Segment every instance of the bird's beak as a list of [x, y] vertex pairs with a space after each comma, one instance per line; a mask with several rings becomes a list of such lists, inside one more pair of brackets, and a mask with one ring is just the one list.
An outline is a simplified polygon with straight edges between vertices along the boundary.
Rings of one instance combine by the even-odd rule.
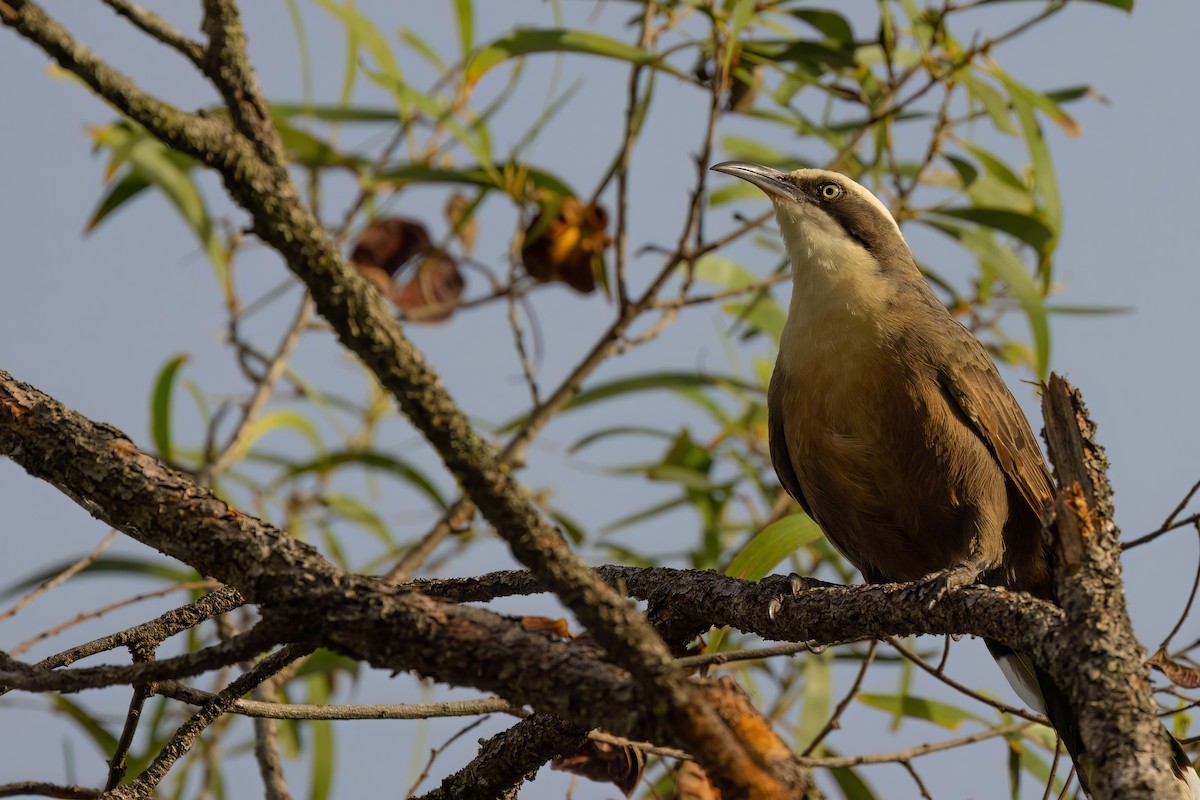
[[787, 174], [772, 168], [748, 162], [730, 161], [717, 164], [710, 168], [714, 171], [721, 172], [744, 180], [756, 186], [768, 194], [773, 199], [778, 199], [794, 202], [803, 202], [807, 200], [787, 178]]

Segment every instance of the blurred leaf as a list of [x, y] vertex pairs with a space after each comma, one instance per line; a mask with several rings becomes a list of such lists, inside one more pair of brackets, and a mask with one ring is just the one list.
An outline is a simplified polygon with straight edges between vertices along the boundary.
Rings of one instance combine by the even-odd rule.
[[[189, 568], [175, 568], [161, 562], [131, 558], [101, 557], [79, 572], [76, 577], [84, 575], [106, 575], [111, 574], [126, 577], [132, 576], [162, 579], [169, 583], [181, 583], [196, 580], [196, 573]], [[28, 591], [55, 577], [78, 562], [83, 556], [76, 556], [50, 566], [16, 582], [0, 591], [0, 601]]]
[[321, 436], [311, 421], [297, 411], [284, 409], [273, 411], [262, 416], [247, 425], [233, 460], [240, 460], [260, 438], [277, 429], [290, 429], [299, 433], [306, 438], [315, 450], [322, 450]]
[[284, 121], [277, 121], [276, 124], [289, 160], [313, 169], [335, 167], [343, 167], [356, 172], [367, 166], [369, 162], [361, 157], [344, 155], [336, 150], [333, 146], [311, 134]]
[[839, 767], [831, 769], [832, 776], [847, 800], [876, 800], [876, 796], [864, 781], [858, 775], [857, 771], [853, 768], [843, 768]]
[[932, 213], [964, 220], [1007, 233], [1030, 245], [1041, 254], [1045, 251], [1055, 236], [1055, 232], [1036, 216], [998, 208], [970, 207], [972, 208], [936, 208]]
[[290, 466], [283, 475], [272, 483], [268, 489], [272, 491], [280, 487], [284, 481], [306, 474], [313, 473], [324, 475], [335, 471], [344, 466], [355, 465], [392, 474], [407, 483], [418, 489], [443, 510], [448, 507], [446, 499], [431, 480], [422, 472], [403, 460], [378, 451], [368, 450], [342, 450], [321, 455], [309, 461]]
[[455, 16], [459, 37], [460, 53], [465, 61], [474, 46], [474, 18], [472, 6], [472, 0], [454, 0]]
[[532, 54], [555, 52], [586, 54], [616, 59], [664, 71], [685, 80], [690, 80], [686, 75], [662, 61], [654, 54], [615, 39], [585, 31], [562, 29], [533, 29], [516, 31], [492, 42], [477, 53], [467, 66], [465, 77], [468, 86], [473, 86], [487, 72], [507, 60]]
[[[108, 169], [109, 177], [125, 163], [142, 180], [156, 187], [165, 194], [204, 248], [223, 291], [228, 294], [228, 271], [225, 252], [209, 216], [203, 199], [189, 173], [196, 163], [169, 149], [134, 123], [124, 121], [106, 127], [90, 128], [90, 133], [97, 145], [109, 148], [113, 154]], [[123, 203], [139, 193], [135, 186], [126, 186], [118, 190], [114, 189], [101, 203], [89, 220], [88, 229], [93, 229]]]
[[[371, 55], [380, 73], [388, 78], [394, 85], [403, 84], [402, 72], [385, 38], [371, 19], [348, 2], [344, 5], [328, 0], [313, 0], [341, 22], [354, 43], [360, 44]], [[408, 116], [404, 99], [397, 95], [398, 109], [402, 117]]]
[[46, 694], [50, 702], [52, 710], [73, 720], [83, 732], [97, 747], [105, 756], [110, 756], [115, 752], [117, 745], [117, 738], [84, 708], [60, 694]]
[[858, 700], [864, 704], [891, 714], [899, 714], [905, 717], [925, 720], [954, 732], [964, 721], [974, 721], [986, 725], [992, 724], [980, 716], [940, 701], [907, 695], [903, 696], [865, 693], [858, 696]]
[[1008, 102], [1000, 92], [981, 78], [968, 70], [962, 70], [959, 75], [959, 79], [967, 90], [969, 95], [981, 103], [996, 129], [1004, 133], [1016, 135], [1018, 131], [1012, 120]]
[[568, 197], [574, 196], [574, 192], [554, 174], [519, 164], [507, 164], [500, 167], [501, 175], [497, 176], [494, 172], [475, 166], [459, 169], [437, 168], [419, 164], [405, 164], [383, 169], [372, 179], [370, 188], [389, 187], [397, 188], [414, 183], [445, 183], [487, 187], [508, 191], [520, 182], [526, 182], [537, 189], [542, 189], [559, 196]]
[[160, 370], [156, 379], [151, 400], [151, 434], [159, 458], [166, 463], [174, 463], [174, 454], [172, 444], [172, 401], [176, 378], [180, 369], [188, 360], [189, 356], [185, 354], [179, 354], [168, 360]]
[[367, 70], [366, 74], [379, 85], [396, 95], [402, 104], [413, 106], [421, 111], [437, 127], [444, 127], [478, 161], [482, 170], [498, 184], [501, 180], [494, 163], [482, 129], [477, 127], [473, 133], [462, 125], [455, 117], [454, 109], [444, 104], [441, 99], [422, 93], [400, 80], [382, 72]]
[[339, 105], [315, 105], [280, 103], [276, 102], [270, 105], [271, 114], [276, 121], [293, 119], [299, 117], [316, 119], [324, 122], [339, 123], [385, 123], [394, 124], [398, 122], [399, 118], [394, 108], [374, 107], [351, 107]]
[[140, 194], [152, 185], [148, 180], [135, 171], [130, 171], [122, 178], [111, 185], [108, 191], [99, 202], [89, 218], [85, 226], [85, 233], [90, 233], [99, 226], [101, 222], [117, 209]]
[[[1021, 771], [1027, 772], [1034, 777], [1037, 782], [1043, 786], [1051, 781], [1050, 765], [1031, 749], [1025, 739], [1018, 735], [1005, 737], [1013, 764]], [[1056, 775], [1053, 779], [1052, 797], [1060, 797], [1063, 790], [1063, 783]], [[1019, 780], [1013, 780], [1014, 786], [1019, 786]]]
[[1048, 114], [1067, 129], [1069, 134], [1077, 135], [1078, 131], [1070, 128], [1075, 122], [1046, 97], [1013, 80], [997, 69], [998, 75], [1008, 88], [1032, 162], [1036, 189], [1042, 198], [1044, 216], [1051, 229], [1060, 230], [1062, 221], [1061, 200], [1057, 179], [1047, 144], [1036, 118], [1035, 109], [1039, 109]]
[[[306, 751], [311, 762], [310, 783], [310, 797], [314, 800], [328, 800], [332, 795], [332, 790], [336, 752], [333, 726], [331, 720], [312, 720], [306, 724], [312, 735], [311, 747]], [[306, 680], [308, 691], [308, 703], [316, 705], [326, 705], [329, 701], [328, 683], [323, 676], [315, 675]]]
[[644, 426], [615, 426], [594, 431], [580, 439], [568, 447], [568, 452], [574, 454], [595, 443], [616, 436], [634, 435], [667, 438], [672, 438], [675, 434], [660, 429]]
[[970, 187], [974, 182], [978, 176], [978, 171], [973, 164], [963, 159], [943, 153], [943, 157], [950, 163], [957, 173], [963, 188]]
[[320, 505], [336, 516], [361, 527], [370, 532], [383, 543], [390, 546], [395, 543], [391, 532], [376, 513], [370, 508], [356, 498], [347, 493], [324, 493], [319, 499]]
[[447, 68], [445, 61], [438, 53], [435, 48], [410, 27], [401, 27], [399, 37], [428, 62], [439, 73], [446, 72]]
[[856, 66], [855, 52], [856, 48], [851, 42], [842, 47], [833, 44], [811, 40], [790, 39], [788, 40], [757, 40], [743, 44], [743, 51], [774, 63], [787, 62], [805, 66], [817, 73]]
[[[649, 391], [668, 390], [697, 387], [733, 388], [747, 390], [760, 395], [764, 392], [762, 387], [731, 376], [693, 372], [659, 372], [615, 379], [581, 392], [565, 407], [564, 411], [577, 409], [613, 397]], [[512, 432], [525, 422], [524, 415], [506, 423], [500, 428], [500, 432]]]
[[828, 38], [844, 42], [850, 42], [854, 39], [852, 29], [845, 17], [833, 11], [825, 9], [809, 9], [791, 9], [787, 11], [788, 14], [810, 25]]
[[802, 706], [796, 728], [793, 735], [793, 740], [798, 746], [807, 747], [827, 724], [832, 710], [833, 677], [832, 672], [832, 654], [827, 651], [820, 653], [813, 653], [802, 660], [801, 677], [803, 687], [802, 694]]
[[[756, 0], [735, 0], [728, 29], [728, 41], [732, 43], [739, 42], [742, 38], [742, 32], [756, 11]], [[734, 57], [738, 51], [737, 46], [729, 46], [724, 49], [721, 69], [723, 74], [728, 74]]]
[[818, 525], [805, 513], [792, 513], [774, 522], [754, 535], [739, 551], [724, 570], [726, 575], [757, 582], [770, 573], [790, 555], [820, 537], [822, 533]]

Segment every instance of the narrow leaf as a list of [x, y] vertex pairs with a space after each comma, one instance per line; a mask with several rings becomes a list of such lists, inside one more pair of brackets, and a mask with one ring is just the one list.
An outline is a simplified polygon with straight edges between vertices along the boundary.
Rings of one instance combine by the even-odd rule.
[[159, 459], [172, 464], [174, 457], [172, 442], [172, 401], [176, 379], [180, 369], [190, 358], [185, 354], [179, 354], [168, 360], [160, 370], [154, 384], [151, 400], [151, 433]]

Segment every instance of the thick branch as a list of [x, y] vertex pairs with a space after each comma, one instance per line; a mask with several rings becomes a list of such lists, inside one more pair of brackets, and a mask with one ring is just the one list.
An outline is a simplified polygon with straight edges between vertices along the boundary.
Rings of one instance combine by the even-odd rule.
[[1112, 515], [1112, 493], [1107, 477], [1107, 459], [1095, 439], [1095, 430], [1078, 391], [1058, 375], [1052, 375], [1043, 395], [1046, 436], [1061, 492], [1057, 501], [1056, 536], [1051, 538], [1057, 562], [1056, 577], [1059, 600], [1067, 616], [1074, 651], [1074, 668], [1051, 670], [1058, 685], [1068, 695], [1076, 711], [1084, 744], [1094, 763], [1091, 789], [1100, 798], [1155, 798], [1171, 796], [1176, 782], [1171, 773], [1172, 756], [1165, 729], [1155, 717], [1144, 650], [1133, 635], [1122, 586], [1118, 534]]

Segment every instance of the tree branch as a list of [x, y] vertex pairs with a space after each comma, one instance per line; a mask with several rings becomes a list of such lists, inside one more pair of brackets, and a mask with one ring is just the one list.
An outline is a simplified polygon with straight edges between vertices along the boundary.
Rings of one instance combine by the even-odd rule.
[[1132, 633], [1121, 578], [1119, 533], [1113, 520], [1111, 488], [1107, 478], [1107, 458], [1095, 439], [1095, 430], [1077, 389], [1053, 373], [1042, 397], [1046, 439], [1060, 489], [1056, 507], [1056, 535], [1050, 537], [1057, 563], [1055, 573], [1059, 603], [1065, 611], [1075, 647], [1073, 669], [1052, 669], [1057, 685], [1067, 694], [1076, 713], [1085, 747], [1094, 762], [1091, 790], [1100, 798], [1154, 798], [1170, 796], [1175, 786], [1168, 735], [1155, 716], [1144, 650]]

